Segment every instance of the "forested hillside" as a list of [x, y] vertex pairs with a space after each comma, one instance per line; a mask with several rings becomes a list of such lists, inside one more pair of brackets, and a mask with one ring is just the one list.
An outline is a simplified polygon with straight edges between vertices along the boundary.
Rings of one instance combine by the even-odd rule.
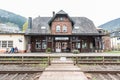
[[18, 25], [18, 26], [21, 30], [24, 23], [25, 23], [27, 19], [26, 18], [19, 15], [15, 14], [11, 12], [0, 9], [0, 23], [14, 23], [12, 24]]
[[106, 23], [99, 26], [97, 27], [103, 28], [105, 30], [109, 31], [109, 32], [118, 30], [119, 29], [120, 31], [120, 18], [118, 18], [113, 20], [112, 20]]

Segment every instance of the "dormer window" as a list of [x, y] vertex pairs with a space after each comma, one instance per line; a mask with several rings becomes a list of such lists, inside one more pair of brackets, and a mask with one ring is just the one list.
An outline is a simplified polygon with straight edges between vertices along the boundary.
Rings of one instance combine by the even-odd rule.
[[74, 29], [79, 29], [79, 26], [75, 26]]
[[41, 29], [46, 29], [46, 27], [44, 26], [42, 26]]
[[62, 32], [67, 32], [67, 26], [65, 24], [62, 28]]
[[61, 25], [57, 25], [56, 28], [56, 32], [60, 32], [61, 31], [60, 26]]

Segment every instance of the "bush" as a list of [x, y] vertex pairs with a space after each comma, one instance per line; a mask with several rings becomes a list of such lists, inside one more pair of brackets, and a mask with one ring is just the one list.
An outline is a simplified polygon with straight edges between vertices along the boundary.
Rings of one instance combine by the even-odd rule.
[[79, 50], [73, 50], [73, 54], [79, 54]]
[[51, 48], [47, 48], [46, 51], [48, 53], [52, 52], [51, 51]]

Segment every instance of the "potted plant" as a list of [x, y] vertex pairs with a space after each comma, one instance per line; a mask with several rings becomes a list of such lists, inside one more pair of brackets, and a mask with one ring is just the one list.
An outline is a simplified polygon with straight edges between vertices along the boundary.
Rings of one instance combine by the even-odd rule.
[[47, 48], [46, 51], [46, 53], [51, 53], [51, 48]]
[[77, 49], [73, 50], [73, 54], [79, 54], [79, 50], [75, 50]]

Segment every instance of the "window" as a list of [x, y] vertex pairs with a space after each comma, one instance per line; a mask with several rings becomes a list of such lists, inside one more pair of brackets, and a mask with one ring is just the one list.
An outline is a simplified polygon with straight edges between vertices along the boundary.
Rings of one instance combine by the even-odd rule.
[[67, 32], [67, 26], [64, 25], [63, 28], [62, 32]]
[[42, 42], [42, 49], [46, 49], [47, 45], [46, 46], [46, 42]]
[[13, 47], [13, 41], [0, 41], [0, 48], [9, 48]]
[[0, 43], [0, 49], [2, 47], [1, 44], [1, 40]]
[[79, 26], [75, 26], [74, 29], [79, 29]]
[[13, 47], [13, 41], [8, 41], [8, 47]]
[[80, 43], [76, 43], [76, 48], [80, 49], [78, 48], [80, 48]]
[[60, 17], [60, 21], [63, 21], [65, 19], [62, 17]]
[[93, 47], [93, 43], [91, 41], [90, 43], [90, 49], [94, 48]]
[[117, 37], [117, 40], [120, 40], [120, 37]]
[[5, 48], [7, 47], [7, 41], [2, 41], [2, 47]]
[[59, 25], [57, 25], [56, 28], [56, 32], [60, 32], [61, 30]]
[[82, 47], [83, 49], [87, 48], [87, 40], [82, 40]]
[[41, 29], [46, 29], [46, 27], [44, 26], [42, 26]]
[[35, 45], [36, 49], [41, 49], [41, 42], [36, 42], [36, 47]]

